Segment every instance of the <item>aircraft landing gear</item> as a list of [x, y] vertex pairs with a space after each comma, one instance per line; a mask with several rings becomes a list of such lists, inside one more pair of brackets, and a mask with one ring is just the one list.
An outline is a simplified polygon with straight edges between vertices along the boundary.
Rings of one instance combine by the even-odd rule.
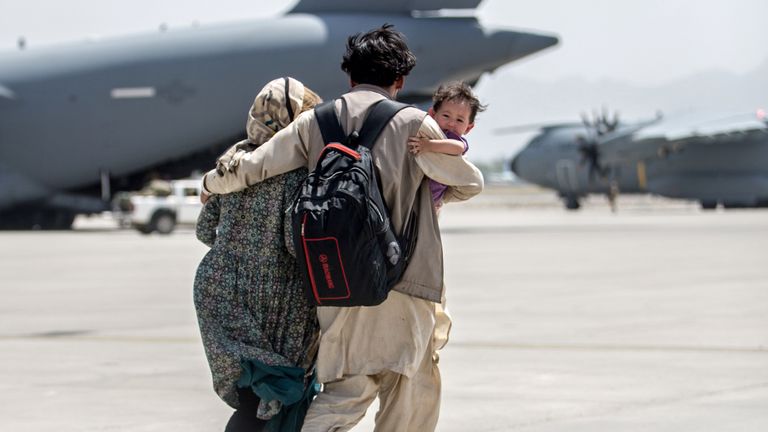
[[4, 212], [0, 213], [0, 230], [70, 230], [75, 218], [76, 213], [66, 210], [46, 208], [35, 208], [29, 207]]
[[724, 202], [722, 206], [726, 209], [742, 209], [754, 207], [756, 206], [745, 203], [741, 202]]
[[607, 196], [612, 213], [616, 213], [618, 209], [617, 206], [617, 199], [620, 192], [618, 184], [615, 180], [610, 180], [609, 191]]
[[569, 210], [576, 210], [580, 209], [580, 202], [577, 196], [569, 195], [567, 196], [562, 197], [564, 202], [565, 208]]
[[702, 200], [701, 202], [700, 200], [700, 205], [703, 210], [714, 210], [716, 209], [718, 205], [718, 201], [712, 201]]

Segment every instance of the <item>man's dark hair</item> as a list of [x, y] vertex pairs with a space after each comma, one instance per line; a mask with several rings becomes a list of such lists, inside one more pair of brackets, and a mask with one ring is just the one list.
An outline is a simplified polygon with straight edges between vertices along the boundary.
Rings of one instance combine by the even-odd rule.
[[416, 63], [416, 57], [409, 49], [402, 34], [394, 30], [392, 25], [384, 24], [383, 26], [363, 34], [359, 33], [349, 37], [347, 43], [347, 49], [340, 68], [349, 75], [351, 80], [358, 84], [370, 84], [382, 87], [389, 87], [400, 77], [408, 75]]
[[462, 82], [451, 82], [446, 84], [440, 85], [433, 95], [433, 110], [437, 111], [444, 101], [450, 101], [467, 104], [470, 108], [470, 115], [469, 122], [474, 124], [476, 114], [485, 110], [486, 106], [481, 104], [479, 100], [473, 92], [470, 86]]

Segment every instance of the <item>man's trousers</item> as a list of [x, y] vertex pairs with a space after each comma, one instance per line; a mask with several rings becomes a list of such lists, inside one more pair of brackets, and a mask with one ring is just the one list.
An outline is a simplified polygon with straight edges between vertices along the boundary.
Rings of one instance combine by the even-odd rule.
[[375, 417], [375, 432], [427, 432], [434, 431], [438, 420], [440, 403], [441, 380], [437, 362], [437, 354], [428, 349], [415, 375], [409, 378], [396, 372], [384, 371], [374, 375], [362, 375], [346, 376], [337, 381], [326, 383], [322, 391], [313, 402], [309, 409], [302, 432], [341, 432], [350, 430], [363, 418], [368, 408], [378, 395], [380, 408]]

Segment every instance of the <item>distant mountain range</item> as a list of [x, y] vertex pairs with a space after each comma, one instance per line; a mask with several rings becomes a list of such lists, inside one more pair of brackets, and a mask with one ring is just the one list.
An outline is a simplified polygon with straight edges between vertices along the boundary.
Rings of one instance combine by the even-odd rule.
[[762, 108], [768, 109], [768, 58], [761, 65], [750, 73], [739, 75], [716, 70], [702, 72], [653, 87], [643, 87], [612, 80], [593, 81], [580, 77], [566, 78], [553, 82], [544, 82], [524, 76], [511, 69], [483, 79], [477, 89], [483, 103], [487, 103], [489, 107], [487, 111], [479, 115], [476, 127], [468, 137], [472, 146], [470, 159], [484, 161], [510, 156], [520, 149], [535, 132], [501, 135], [495, 134], [494, 130], [508, 126], [554, 122], [579, 122], [581, 112], [588, 113], [605, 108], [611, 112], [618, 111], [622, 119], [633, 120], [653, 117], [658, 110], [668, 116], [678, 112], [701, 111], [747, 112]]

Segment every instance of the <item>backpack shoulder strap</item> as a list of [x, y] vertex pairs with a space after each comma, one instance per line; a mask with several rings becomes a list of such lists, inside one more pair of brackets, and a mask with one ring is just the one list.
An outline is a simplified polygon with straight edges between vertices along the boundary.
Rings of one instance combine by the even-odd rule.
[[315, 107], [314, 112], [317, 121], [325, 144], [327, 144], [335, 142], [345, 144], [347, 143], [347, 137], [340, 123], [335, 111], [335, 99], [327, 102], [320, 104]]
[[372, 106], [359, 132], [359, 138], [356, 144], [372, 149], [378, 137], [384, 128], [394, 116], [398, 112], [403, 109], [410, 106], [406, 104], [387, 99], [383, 99]]

